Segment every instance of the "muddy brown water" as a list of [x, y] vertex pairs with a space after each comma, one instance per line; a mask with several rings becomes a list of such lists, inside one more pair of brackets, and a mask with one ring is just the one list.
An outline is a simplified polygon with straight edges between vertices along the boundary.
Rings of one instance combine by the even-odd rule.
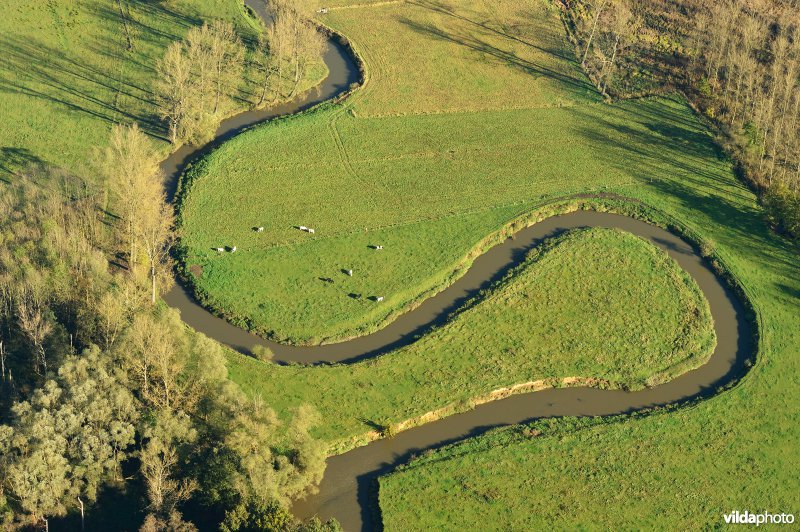
[[[319, 493], [295, 503], [292, 511], [300, 517], [338, 518], [345, 530], [369, 530], [381, 527], [374, 498], [376, 478], [408, 460], [411, 455], [480, 434], [492, 428], [554, 416], [605, 416], [669, 405], [712, 394], [744, 372], [745, 362], [751, 354], [750, 326], [743, 308], [737, 299], [712, 271], [692, 246], [673, 234], [646, 223], [622, 216], [604, 213], [582, 211], [547, 219], [517, 233], [515, 238], [491, 249], [475, 263], [467, 275], [476, 279], [493, 277], [496, 271], [508, 269], [509, 262], [516, 264], [525, 252], [545, 239], [571, 229], [586, 227], [606, 227], [623, 229], [648, 240], [665, 251], [696, 280], [710, 305], [718, 342], [714, 352], [706, 364], [667, 383], [640, 391], [632, 392], [579, 387], [547, 390], [514, 396], [482, 405], [468, 412], [448, 417], [401, 433], [390, 439], [379, 440], [341, 455], [329, 458]], [[539, 376], [530, 375], [532, 381]]]
[[[180, 310], [182, 319], [191, 327], [240, 352], [248, 353], [254, 345], [268, 345], [276, 354], [275, 361], [311, 364], [322, 362], [350, 362], [381, 354], [414, 341], [431, 327], [443, 323], [464, 303], [503, 276], [523, 259], [527, 252], [545, 239], [575, 228], [590, 227], [612, 227], [625, 230], [644, 238], [663, 249], [696, 280], [710, 304], [718, 341], [715, 351], [706, 364], [667, 383], [637, 392], [614, 391], [585, 388], [552, 389], [514, 396], [480, 406], [468, 412], [445, 418], [330, 458], [318, 493], [294, 503], [292, 510], [299, 517], [337, 518], [348, 531], [378, 529], [381, 525], [375, 498], [376, 478], [407, 460], [414, 454], [483, 433], [492, 428], [529, 421], [537, 418], [561, 416], [607, 416], [674, 404], [714, 394], [746, 371], [745, 361], [751, 356], [752, 337], [743, 307], [690, 244], [665, 230], [624, 216], [594, 212], [578, 212], [547, 219], [521, 231], [476, 259], [468, 271], [452, 285], [375, 333], [341, 343], [310, 347], [291, 346], [267, 341], [216, 317], [197, 303], [187, 288], [180, 283], [163, 298], [169, 305]], [[275, 117], [294, 113], [340, 95], [359, 79], [356, 63], [344, 48], [330, 40], [324, 57], [330, 73], [320, 87], [297, 100], [266, 110], [245, 112], [223, 122], [214, 140], [206, 147], [183, 147], [163, 162], [170, 200], [174, 197], [180, 174], [189, 162], [247, 128]], [[261, 17], [267, 16], [259, 2], [246, 1]]]

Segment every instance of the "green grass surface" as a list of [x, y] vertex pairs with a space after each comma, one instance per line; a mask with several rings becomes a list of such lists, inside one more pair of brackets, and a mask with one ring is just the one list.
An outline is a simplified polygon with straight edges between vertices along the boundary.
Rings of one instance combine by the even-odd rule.
[[369, 67], [370, 79], [353, 111], [359, 116], [384, 116], [427, 113], [549, 107], [600, 101], [600, 97], [583, 75], [558, 21], [556, 9], [546, 0], [526, 0], [495, 2], [479, 0], [462, 0], [455, 2], [421, 1], [390, 3], [361, 8], [355, 17], [353, 10], [332, 10], [321, 19], [354, 40]]
[[[317, 239], [342, 238], [342, 246], [316, 259], [327, 266], [348, 255], [348, 234], [418, 222], [418, 238], [435, 248], [450, 238], [437, 239], [435, 228], [443, 217], [479, 216], [510, 200], [524, 210], [540, 197], [604, 190], [635, 198], [678, 220], [712, 246], [744, 288], [757, 313], [760, 334], [756, 364], [738, 386], [693, 407], [647, 417], [623, 418], [576, 431], [571, 420], [555, 420], [540, 439], [504, 440], [512, 431], [465, 442], [462, 446], [439, 453], [384, 481], [381, 490], [382, 514], [387, 530], [418, 528], [467, 529], [480, 525], [505, 529], [547, 526], [696, 528], [720, 526], [723, 511], [799, 511], [795, 494], [800, 491], [797, 472], [800, 354], [800, 271], [796, 248], [770, 231], [753, 195], [735, 177], [729, 160], [716, 146], [706, 128], [680, 99], [646, 99], [609, 105], [572, 101], [569, 107], [551, 108], [530, 102], [527, 110], [398, 116], [406, 110], [387, 101], [393, 87], [381, 87], [382, 78], [414, 76], [415, 63], [371, 64], [369, 58], [396, 57], [395, 45], [358, 22], [360, 16], [379, 21], [381, 13], [399, 9], [391, 4], [334, 11], [330, 23], [348, 27], [346, 34], [366, 57], [373, 88], [348, 103], [248, 134], [227, 155], [228, 167], [218, 175], [204, 173], [195, 199], [204, 198], [227, 177], [243, 186], [280, 187], [254, 211], [268, 228], [261, 241], [243, 241], [265, 257], [278, 245], [301, 250], [307, 236], [291, 232], [290, 224], [317, 225]], [[489, 372], [465, 374], [453, 367], [425, 367], [421, 376], [409, 371], [408, 357], [395, 354], [352, 368], [270, 368], [231, 353], [232, 377], [253, 393], [275, 390], [280, 394], [279, 411], [303, 401], [333, 406], [332, 396], [353, 398], [334, 407], [322, 434], [333, 440], [345, 438], [365, 422], [371, 403], [386, 404], [373, 412], [391, 421], [416, 416], [459, 400], [465, 384], [480, 393], [516, 382]], [[255, 237], [235, 226], [213, 234], [198, 218], [225, 219], [215, 206], [188, 220], [190, 253], [204, 262], [201, 251], [212, 241]], [[441, 260], [405, 280], [408, 287], [428, 285], [450, 262]], [[295, 329], [293, 335], [311, 337], [332, 323], [324, 302], [314, 309], [314, 330]], [[249, 142], [275, 147], [281, 159], [266, 157], [257, 162], [242, 148]], [[442, 42], [419, 33], [413, 46], [418, 50], [436, 49]], [[376, 318], [368, 312], [349, 316], [340, 331]], [[412, 384], [392, 389], [384, 400], [384, 376]], [[250, 181], [240, 176], [234, 157], [250, 162]], [[411, 399], [417, 378], [434, 384]], [[367, 107], [381, 101], [387, 105], [387, 118], [365, 118], [386, 113]], [[406, 99], [409, 114], [429, 111], [421, 105]], [[300, 261], [281, 262], [284, 271], [304, 267]], [[461, 106], [477, 105], [456, 87]], [[302, 293], [294, 293], [299, 309], [308, 304]], [[263, 323], [280, 324], [279, 316], [263, 316]], [[434, 90], [445, 95], [448, 87], [440, 80]], [[418, 95], [432, 87], [416, 86], [408, 90]], [[496, 94], [482, 93], [488, 105]], [[536, 92], [534, 76], [527, 87]], [[484, 238], [475, 230], [474, 243]]]
[[[490, 234], [545, 199], [575, 192], [610, 191], [636, 198], [677, 219], [712, 245], [746, 290], [758, 314], [761, 333], [757, 363], [739, 386], [693, 407], [642, 418], [622, 418], [576, 430], [569, 419], [546, 425], [540, 438], [519, 437], [514, 429], [435, 454], [382, 483], [381, 498], [385, 528], [474, 528], [476, 523], [499, 528], [568, 527], [714, 527], [732, 509], [797, 513], [800, 346], [800, 270], [796, 249], [770, 231], [752, 194], [736, 180], [729, 161], [714, 144], [710, 134], [681, 99], [648, 99], [605, 105], [589, 90], [562, 40], [557, 15], [541, 3], [508, 2], [451, 2], [458, 16], [396, 2], [333, 11], [323, 20], [344, 32], [367, 59], [369, 85], [345, 103], [253, 131], [226, 144], [200, 167], [185, 210], [185, 238], [191, 263], [202, 265], [209, 297], [233, 313], [254, 318], [263, 330], [299, 340], [339, 336], [369, 331], [418, 298], [446, 284]], [[125, 51], [124, 30], [110, 2], [3, 1], [0, 27], [1, 178], [37, 160], [80, 173], [87, 172], [90, 148], [105, 145], [112, 122], [135, 119], [153, 134], [150, 85], [155, 57], [190, 26], [211, 15], [242, 21], [238, 2], [185, 1], [174, 4], [129, 2], [134, 24], [134, 51]], [[230, 354], [231, 377], [252, 394], [260, 394], [284, 416], [295, 404], [315, 403], [328, 417], [319, 435], [333, 442], [364, 432], [370, 424], [399, 421], [529, 378], [501, 350], [455, 358], [442, 338], [461, 327], [464, 335], [491, 313], [489, 299], [414, 346], [352, 367], [282, 368]], [[342, 297], [347, 287], [326, 288], [316, 279], [356, 263], [358, 290], [386, 296], [385, 306], [350, 305]], [[646, 371], [609, 357], [605, 376], [641, 381]], [[550, 370], [559, 375], [574, 373], [586, 360], [557, 353]], [[210, 246], [240, 244], [239, 265], [208, 253]], [[539, 376], [547, 370], [517, 353], [516, 358]], [[290, 229], [296, 223], [317, 228], [315, 237]], [[364, 247], [386, 242], [383, 256]], [[253, 225], [265, 225], [265, 233], [250, 233]], [[465, 37], [481, 39], [478, 49]]]
[[240, 356], [230, 367], [232, 377], [249, 393], [263, 395], [279, 412], [305, 401], [317, 406], [327, 421], [318, 434], [327, 440], [358, 436], [376, 425], [393, 424], [447, 404], [466, 401], [489, 390], [512, 384], [550, 378], [576, 377], [599, 378], [614, 385], [635, 388], [663, 380], [703, 363], [714, 349], [715, 337], [708, 305], [692, 278], [663, 252], [636, 236], [613, 229], [576, 230], [534, 250], [518, 269], [460, 313], [456, 318], [413, 344], [379, 358], [349, 366], [293, 367], [277, 366]]
[[[96, 151], [107, 144], [114, 123], [138, 123], [152, 138], [165, 156], [173, 148], [166, 140], [165, 128], [159, 119], [152, 91], [156, 63], [171, 42], [182, 39], [190, 28], [214, 19], [230, 20], [244, 41], [253, 42], [260, 24], [246, 13], [241, 0], [178, 0], [167, 2], [121, 2], [128, 24], [132, 47], [128, 48], [125, 25], [116, 1], [86, 0], [32, 0], [23, 2], [0, 0], [0, 106], [4, 123], [0, 130], [0, 179], [6, 179], [36, 163], [63, 169], [95, 182], [97, 169], [93, 162]], [[235, 101], [220, 111], [223, 117], [247, 108], [259, 98], [254, 81], [256, 73], [249, 69]], [[303, 91], [328, 75], [322, 62], [313, 66], [308, 82], [301, 85]]]
[[[451, 277], [455, 265], [486, 237], [544, 197], [574, 192], [643, 189], [699, 180], [716, 185], [722, 193], [740, 194], [726, 162], [720, 159], [709, 137], [682, 101], [660, 99], [576, 108], [546, 109], [372, 119], [355, 118], [326, 109], [260, 129], [232, 140], [195, 169], [193, 185], [183, 207], [183, 240], [189, 265], [201, 265], [204, 274], [195, 281], [207, 304], [231, 316], [250, 317], [256, 330], [298, 342], [345, 337], [369, 331]], [[352, 289], [386, 297], [380, 308], [353, 304], [345, 295]], [[236, 244], [238, 253], [218, 255], [212, 248]], [[341, 268], [353, 268], [356, 274], [352, 281], [341, 278]], [[316, 228], [315, 236], [296, 230], [296, 224]], [[318, 279], [332, 276], [337, 282], [335, 290]], [[377, 254], [365, 246], [379, 243], [386, 248]], [[344, 150], [334, 148], [334, 130]], [[263, 234], [251, 231], [253, 226], [265, 226]]]
[[155, 63], [169, 43], [183, 37], [190, 27], [214, 18], [229, 19], [246, 38], [254, 35], [253, 22], [245, 17], [243, 7], [238, 0], [182, 0], [174, 2], [121, 2], [128, 18], [133, 48], [128, 50], [125, 29], [116, 2], [93, 0], [34, 0], [23, 2], [2, 0], [0, 23], [0, 104], [4, 123], [0, 133], [0, 178], [21, 170], [31, 163], [42, 163], [86, 176], [92, 173], [90, 161], [94, 149], [106, 145], [113, 123], [135, 121], [158, 141], [165, 154], [168, 149], [163, 129], [159, 123], [151, 89], [155, 74]]

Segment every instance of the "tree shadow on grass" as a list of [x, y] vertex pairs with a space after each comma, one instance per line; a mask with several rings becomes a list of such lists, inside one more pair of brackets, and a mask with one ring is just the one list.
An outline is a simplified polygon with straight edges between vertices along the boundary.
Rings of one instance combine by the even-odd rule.
[[[139, 83], [127, 73], [132, 69], [142, 72], [153, 72], [155, 59], [146, 53], [154, 47], [163, 48], [170, 42], [180, 39], [185, 29], [203, 23], [199, 17], [182, 14], [155, 0], [147, 0], [137, 2], [123, 2], [123, 14], [119, 10], [116, 3], [103, 4], [95, 3], [88, 7], [89, 13], [100, 21], [111, 25], [108, 32], [95, 36], [81, 36], [83, 50], [91, 53], [79, 56], [66, 50], [26, 36], [7, 34], [0, 37], [0, 50], [3, 56], [3, 64], [0, 68], [0, 91], [19, 94], [55, 103], [67, 110], [86, 114], [108, 123], [115, 123], [127, 121], [137, 122], [148, 134], [166, 140], [165, 128], [154, 112], [153, 90]], [[124, 30], [126, 21], [132, 34], [134, 45], [133, 49], [128, 49]], [[111, 69], [92, 60], [93, 56], [106, 58], [110, 64], [120, 67]], [[135, 101], [134, 105], [126, 105], [120, 102], [120, 96], [129, 101]]]
[[[753, 193], [733, 175], [731, 162], [700, 122], [690, 122], [684, 108], [669, 104], [669, 100], [653, 100], [643, 105], [637, 105], [632, 113], [624, 106], [600, 106], [596, 109], [571, 108], [570, 112], [580, 115], [578, 133], [591, 148], [593, 155], [605, 166], [633, 177], [647, 190], [652, 190], [676, 207], [672, 214], [693, 213], [691, 217], [679, 220], [699, 231], [706, 237], [713, 237], [713, 244], [723, 244], [768, 271], [781, 270], [779, 274], [794, 278], [798, 265], [792, 258], [792, 244], [770, 230], [762, 210], [757, 207]], [[713, 234], [703, 231], [709, 222], [716, 229]]]
[[46, 165], [45, 161], [26, 148], [8, 146], [0, 147], [0, 181], [7, 183], [11, 183], [11, 177], [32, 167]]
[[429, 10], [466, 22], [489, 33], [491, 33], [504, 39], [511, 40], [569, 62], [576, 62], [575, 54], [567, 53], [562, 49], [558, 49], [546, 48], [528, 39], [515, 35], [504, 29], [494, 27], [490, 25], [488, 20], [481, 22], [460, 13], [456, 13], [451, 6], [440, 1], [432, 0], [409, 0], [408, 3]]
[[143, 130], [154, 136], [165, 138], [164, 128], [156, 116], [142, 111], [133, 111], [117, 104], [119, 94], [138, 100], [146, 104], [152, 104], [148, 91], [127, 80], [116, 77], [103, 69], [84, 60], [71, 57], [61, 49], [49, 46], [39, 41], [6, 35], [0, 38], [0, 49], [3, 53], [4, 67], [0, 72], [0, 92], [19, 94], [52, 102], [68, 110], [85, 114], [107, 123], [119, 123], [127, 120], [139, 123]]
[[150, 43], [159, 44], [181, 39], [185, 31], [192, 27], [201, 25], [204, 21], [199, 17], [180, 13], [170, 8], [165, 2], [157, 0], [141, 0], [135, 2], [123, 1], [123, 8], [124, 18], [118, 7], [116, 2], [92, 4], [89, 8], [92, 14], [104, 20], [111, 21], [119, 25], [122, 31], [126, 21], [134, 34], [137, 40], [145, 40]]
[[[492, 57], [502, 64], [529, 75], [546, 77], [558, 81], [574, 90], [596, 92], [595, 88], [576, 69], [573, 75], [568, 74], [531, 60], [520, 57], [513, 51], [503, 49], [483, 39], [475, 33], [464, 30], [459, 32], [449, 31], [430, 23], [423, 23], [404, 17], [400, 17], [399, 22], [407, 26], [418, 33], [441, 40], [461, 45], [482, 55], [480, 61], [485, 61], [486, 56]], [[552, 51], [543, 50], [551, 55]], [[486, 30], [494, 32], [496, 30]]]

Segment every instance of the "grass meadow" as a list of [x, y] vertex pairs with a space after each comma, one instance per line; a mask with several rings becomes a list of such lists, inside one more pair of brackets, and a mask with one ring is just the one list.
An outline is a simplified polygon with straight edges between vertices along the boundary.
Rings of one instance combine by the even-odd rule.
[[181, 0], [173, 2], [122, 2], [132, 47], [128, 48], [125, 25], [116, 2], [93, 0], [34, 0], [23, 2], [3, 0], [0, 4], [0, 51], [4, 59], [0, 65], [0, 107], [3, 111], [4, 127], [0, 128], [0, 178], [7, 179], [32, 164], [41, 164], [92, 179], [95, 170], [91, 163], [93, 150], [106, 145], [112, 126], [116, 123], [137, 123], [158, 142], [165, 155], [169, 148], [163, 127], [158, 119], [152, 89], [156, 62], [170, 42], [181, 39], [191, 27], [215, 18], [232, 21], [246, 39], [255, 37], [255, 22], [245, 15], [243, 5], [237, 0]]
[[[731, 509], [797, 513], [798, 366], [800, 358], [800, 270], [796, 247], [771, 231], [753, 194], [736, 178], [731, 164], [703, 123], [681, 98], [649, 98], [605, 104], [563, 82], [563, 76], [521, 75], [512, 55], [504, 66], [497, 56], [439, 34], [472, 35], [477, 20], [507, 52], [525, 41], [537, 49], [537, 34], [522, 40], [505, 21], [515, 3], [439, 3], [459, 16], [397, 2], [339, 2], [360, 6], [332, 10], [324, 20], [345, 33], [367, 60], [368, 86], [344, 103], [252, 131], [216, 152], [199, 168], [185, 211], [184, 241], [191, 261], [202, 264], [210, 303], [254, 318], [265, 329], [295, 340], [342, 336], [370, 329], [434, 285], [451, 278], [447, 271], [460, 253], [447, 245], [458, 240], [463, 258], [489, 233], [465, 221], [461, 241], [444, 229], [442, 220], [486, 218], [488, 226], [539, 201], [576, 192], [613, 192], [637, 199], [678, 220], [712, 246], [744, 288], [756, 312], [759, 332], [756, 363], [740, 384], [690, 408], [603, 421], [550, 420], [535, 439], [515, 427], [438, 452], [381, 481], [380, 499], [385, 529], [433, 528], [464, 529], [482, 523], [499, 528], [523, 528], [546, 524], [567, 527], [717, 527]], [[376, 418], [403, 419], [456, 402], [468, 394], [514, 384], [519, 376], [463, 372], [471, 358], [459, 352], [444, 360], [431, 356], [416, 370], [408, 352], [345, 368], [275, 368], [231, 353], [231, 376], [246, 389], [274, 402], [279, 411], [302, 402], [316, 403], [329, 417], [320, 433], [334, 442]], [[353, 235], [379, 230], [398, 235], [390, 250], [404, 258], [415, 246], [449, 251], [408, 273], [399, 296], [376, 269], [364, 289], [385, 294], [384, 319], [371, 307], [342, 316], [334, 293], [327, 297], [313, 284], [321, 265], [334, 270], [364, 243]], [[230, 241], [240, 242], [254, 269], [267, 261], [277, 271], [306, 275], [302, 292], [264, 289], [254, 298], [294, 311], [292, 323], [259, 309], [248, 297], [219, 290], [215, 260], [206, 249]], [[544, 35], [558, 35], [559, 18], [543, 4], [533, 3], [527, 12], [533, 24], [549, 25]], [[236, 212], [244, 216], [241, 226], [218, 222], [233, 219], [227, 207], [213, 199], [220, 193], [237, 195]], [[256, 282], [244, 269], [225, 273], [230, 288]], [[448, 64], [427, 83], [415, 72], [436, 62]], [[439, 27], [424, 33], [400, 22], [400, 16]], [[477, 75], [491, 68], [503, 79], [481, 86]], [[312, 239], [291, 229], [296, 223], [317, 228]], [[260, 236], [247, 232], [256, 219], [267, 228]], [[310, 249], [326, 238], [332, 241], [326, 251]], [[388, 80], [415, 79], [400, 90]], [[573, 59], [562, 60], [581, 79]], [[504, 90], [519, 82], [512, 99]]]
[[[7, 180], [34, 165], [60, 169], [92, 183], [97, 183], [96, 151], [107, 144], [112, 126], [117, 123], [138, 123], [165, 156], [174, 148], [167, 142], [166, 128], [159, 118], [152, 88], [155, 78], [155, 65], [171, 42], [182, 39], [190, 28], [215, 19], [230, 20], [245, 43], [253, 44], [261, 25], [246, 10], [241, 0], [176, 0], [168, 2], [112, 2], [97, 0], [32, 0], [23, 2], [0, 0], [0, 55], [0, 103], [4, 124], [0, 129], [0, 179]], [[257, 73], [248, 66], [242, 85], [232, 104], [226, 104], [220, 112], [224, 117], [249, 107], [258, 100]], [[328, 73], [322, 62], [312, 66], [310, 79], [301, 85], [301, 91], [316, 84]]]
[[[708, 129], [681, 98], [649, 98], [605, 104], [580, 72], [555, 10], [544, 0], [405, 2], [334, 0], [321, 21], [344, 33], [366, 60], [368, 83], [347, 101], [254, 129], [227, 142], [191, 169], [192, 185], [182, 210], [182, 242], [189, 266], [202, 266], [196, 286], [207, 303], [232, 317], [250, 317], [260, 332], [300, 343], [367, 333], [451, 281], [496, 232], [549, 199], [576, 193], [612, 192], [639, 200], [678, 220], [712, 247], [746, 291], [759, 320], [758, 357], [740, 384], [690, 408], [604, 420], [553, 420], [499, 431], [426, 456], [381, 481], [380, 498], [385, 529], [498, 527], [717, 527], [731, 509], [797, 513], [800, 346], [800, 267], [797, 248], [770, 230], [753, 194], [741, 184]], [[705, 305], [692, 297], [694, 290], [656, 251], [631, 237], [608, 232], [574, 233], [533, 258], [505, 282], [447, 324], [402, 350], [350, 366], [282, 368], [230, 352], [230, 377], [252, 395], [261, 395], [284, 419], [292, 407], [310, 402], [326, 416], [317, 434], [342, 449], [364, 432], [450, 405], [468, 409], [470, 398], [537, 377], [589, 374], [620, 384], [641, 385], [650, 375], [701, 362], [711, 340], [704, 320], [679, 350], [670, 349], [686, 305]], [[162, 137], [150, 91], [156, 58], [193, 25], [217, 17], [233, 20], [245, 36], [255, 31], [238, 1], [124, 2], [133, 46], [128, 50], [125, 28], [114, 1], [0, 1], [0, 110], [0, 179], [7, 180], [30, 164], [40, 163], [91, 178], [91, 149], [103, 146], [114, 122], [136, 121], [155, 138]], [[607, 297], [615, 334], [598, 336], [585, 299], [590, 292]], [[624, 317], [636, 312], [649, 316], [640, 332], [623, 326]], [[349, 299], [349, 291], [386, 297], [380, 306]], [[216, 255], [212, 247], [237, 244], [239, 253]], [[538, 302], [558, 296], [557, 304], [537, 314]], [[336, 276], [342, 267], [356, 270], [352, 280]], [[316, 228], [314, 236], [296, 230], [296, 224]], [[625, 260], [631, 271], [610, 267]], [[335, 277], [333, 287], [318, 277]]]
[[269, 398], [272, 407], [284, 411], [305, 401], [315, 405], [327, 421], [319, 428], [319, 436], [327, 440], [356, 438], [376, 427], [385, 427], [451, 403], [464, 403], [484, 392], [514, 383], [576, 376], [601, 379], [614, 387], [639, 388], [702, 364], [712, 352], [716, 342], [709, 306], [693, 279], [664, 252], [636, 236], [614, 229], [574, 230], [532, 251], [519, 267], [459, 312], [451, 321], [408, 346], [378, 358], [350, 365], [306, 367], [273, 365], [242, 357], [230, 366], [231, 376], [247, 392]]
[[[698, 181], [697, 169], [703, 169], [701, 184], [712, 184], [721, 194], [747, 194], [732, 178], [729, 163], [720, 157], [709, 135], [681, 100], [657, 99], [606, 105], [380, 118], [355, 118], [337, 108], [327, 108], [261, 128], [231, 140], [190, 171], [194, 182], [182, 207], [182, 241], [188, 266], [200, 265], [203, 275], [193, 280], [206, 304], [233, 318], [248, 317], [256, 331], [286, 341], [303, 343], [345, 338], [374, 330], [401, 311], [447, 283], [456, 269], [465, 267], [464, 257], [487, 236], [543, 199], [571, 193], [610, 190], [630, 194], [676, 182]], [[346, 297], [350, 291], [386, 297], [380, 306], [361, 304]], [[214, 247], [236, 244], [237, 254], [216, 254]], [[295, 228], [301, 225], [316, 228], [313, 236]], [[341, 269], [354, 269], [354, 278], [343, 278]], [[368, 249], [368, 245], [385, 245], [379, 253]], [[330, 277], [337, 281], [332, 286], [319, 280]], [[251, 230], [259, 225], [266, 229], [259, 234]]]

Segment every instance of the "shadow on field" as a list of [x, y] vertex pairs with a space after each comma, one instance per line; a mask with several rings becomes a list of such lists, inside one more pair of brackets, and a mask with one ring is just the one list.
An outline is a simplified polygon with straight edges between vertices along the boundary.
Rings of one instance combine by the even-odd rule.
[[25, 148], [6, 146], [0, 147], [0, 181], [10, 183], [8, 178], [32, 167], [39, 166], [45, 166], [45, 161], [35, 155], [29, 150]]
[[[186, 29], [203, 24], [202, 18], [179, 13], [169, 8], [167, 4], [159, 0], [148, 0], [132, 2], [123, 0], [120, 5], [116, 2], [108, 2], [107, 4], [95, 3], [89, 7], [91, 13], [104, 20], [113, 21], [122, 29], [127, 21], [135, 40], [159, 44], [169, 41], [179, 40]], [[182, 28], [181, 32], [169, 30]], [[130, 10], [133, 4], [135, 11]], [[161, 24], [155, 24], [151, 22], [161, 22]]]
[[24, 40], [8, 35], [0, 37], [0, 47], [5, 62], [0, 73], [0, 91], [19, 94], [56, 103], [71, 111], [84, 113], [109, 123], [115, 123], [127, 120], [136, 121], [149, 134], [164, 137], [164, 131], [157, 117], [150, 114], [132, 112], [119, 105], [119, 97], [123, 96], [137, 100], [145, 104], [153, 104], [149, 90], [125, 79], [121, 72], [116, 75], [86, 62], [84, 58], [78, 59], [71, 57], [62, 49], [49, 46], [39, 41], [28, 39]]
[[[154, 49], [161, 49], [171, 42], [180, 38], [184, 29], [202, 23], [199, 18], [178, 13], [157, 0], [147, 0], [138, 2], [126, 2], [92, 3], [87, 9], [105, 31], [96, 36], [72, 35], [72, 42], [80, 43], [80, 48], [73, 51], [66, 46], [52, 45], [35, 38], [8, 33], [0, 36], [0, 50], [3, 60], [0, 70], [0, 91], [23, 95], [55, 103], [69, 111], [83, 113], [109, 123], [135, 121], [150, 135], [165, 139], [165, 130], [160, 120], [149, 110], [154, 108], [153, 94], [150, 87], [140, 84], [131, 72], [146, 73], [154, 71]], [[102, 58], [100, 63], [92, 61], [92, 56]]]
[[795, 267], [786, 255], [773, 250], [785, 249], [786, 241], [770, 230], [762, 211], [757, 207], [754, 196], [744, 184], [733, 176], [728, 158], [703, 126], [681, 110], [663, 100], [652, 100], [646, 105], [633, 106], [626, 103], [595, 109], [576, 107], [570, 111], [583, 116], [575, 122], [589, 124], [578, 131], [586, 143], [593, 146], [592, 152], [608, 167], [632, 176], [644, 186], [666, 196], [665, 202], [677, 204], [679, 211], [695, 213], [693, 227], [701, 230], [705, 220], [725, 230], [714, 237], [722, 241], [712, 243], [721, 244], [742, 251], [740, 252], [769, 271], [781, 266], [783, 275], [791, 276]]
[[534, 76], [542, 76], [553, 79], [577, 89], [595, 91], [594, 87], [576, 70], [574, 76], [553, 69], [547, 66], [519, 57], [513, 50], [506, 50], [490, 43], [485, 39], [481, 37], [480, 33], [490, 33], [512, 41], [518, 42], [546, 53], [565, 61], [574, 62], [574, 58], [567, 58], [560, 52], [544, 48], [491, 27], [483, 23], [476, 22], [455, 13], [443, 6], [432, 2], [411, 2], [415, 5], [441, 13], [468, 22], [482, 30], [472, 31], [464, 28], [457, 32], [453, 29], [447, 30], [430, 23], [424, 23], [405, 17], [399, 17], [398, 21], [420, 34], [466, 47], [485, 56], [489, 56], [510, 67]]
[[554, 56], [566, 61], [575, 62], [575, 58], [574, 54], [567, 54], [561, 49], [553, 49], [545, 48], [538, 44], [522, 37], [511, 33], [504, 28], [500, 29], [489, 25], [488, 21], [480, 22], [452, 10], [452, 6], [433, 0], [409, 0], [408, 3], [416, 6], [443, 14], [468, 23], [474, 26], [503, 38], [511, 40]]

